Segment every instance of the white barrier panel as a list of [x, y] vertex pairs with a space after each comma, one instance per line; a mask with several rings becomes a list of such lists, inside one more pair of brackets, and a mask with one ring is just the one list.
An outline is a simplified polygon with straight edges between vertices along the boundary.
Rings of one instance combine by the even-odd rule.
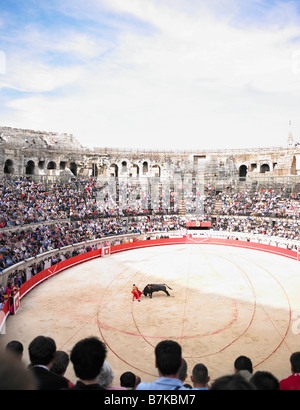
[[20, 293], [18, 292], [14, 295], [13, 300], [14, 309], [13, 311], [14, 313], [12, 314], [16, 314], [20, 307]]
[[108, 243], [104, 243], [106, 244], [102, 244], [101, 249], [101, 257], [105, 257], [110, 255], [111, 251], [111, 245]]

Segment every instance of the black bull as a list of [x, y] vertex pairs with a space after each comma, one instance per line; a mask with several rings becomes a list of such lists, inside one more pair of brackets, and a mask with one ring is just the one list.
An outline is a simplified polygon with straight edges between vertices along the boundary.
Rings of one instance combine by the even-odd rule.
[[166, 288], [172, 290], [168, 285], [164, 284], [149, 284], [144, 288], [143, 292], [144, 296], [147, 296], [149, 293], [150, 298], [152, 298], [152, 294], [153, 292], [162, 291], [166, 293], [168, 297], [170, 295]]

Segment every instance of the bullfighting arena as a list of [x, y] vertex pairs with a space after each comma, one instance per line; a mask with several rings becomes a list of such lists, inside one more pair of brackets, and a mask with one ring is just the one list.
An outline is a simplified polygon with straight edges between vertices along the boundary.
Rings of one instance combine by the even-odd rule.
[[[24, 361], [29, 362], [27, 348], [31, 340], [39, 334], [54, 337], [58, 349], [70, 352], [76, 341], [95, 334], [106, 343], [108, 350], [108, 359], [115, 373], [114, 386], [119, 385], [119, 376], [125, 371], [131, 371], [140, 376], [142, 381], [152, 381], [158, 377], [154, 361], [154, 347], [162, 339], [173, 339], [181, 344], [184, 357], [188, 364], [188, 383], [193, 366], [197, 363], [204, 363], [208, 368], [211, 381], [222, 375], [232, 373], [234, 359], [241, 354], [250, 357], [256, 370], [269, 370], [279, 379], [290, 376], [289, 358], [292, 352], [300, 350], [300, 262], [289, 258], [261, 251], [218, 245], [183, 244], [179, 245], [159, 246], [131, 250], [114, 254], [75, 266], [47, 280], [28, 293], [21, 301], [21, 308], [15, 316], [10, 315], [6, 322], [6, 333], [1, 335], [1, 347], [13, 339], [21, 340], [25, 348]], [[132, 301], [131, 289], [134, 283], [142, 290], [149, 283], [165, 283], [171, 288], [169, 297], [163, 292], [154, 293], [152, 299], [141, 295], [141, 302]], [[71, 381], [76, 381], [71, 362], [66, 375]]]

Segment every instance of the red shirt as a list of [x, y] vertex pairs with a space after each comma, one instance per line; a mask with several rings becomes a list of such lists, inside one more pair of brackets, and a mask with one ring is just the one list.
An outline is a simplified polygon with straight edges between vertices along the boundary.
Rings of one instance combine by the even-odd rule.
[[287, 378], [280, 381], [280, 390], [300, 390], [300, 373], [295, 373], [293, 374]]

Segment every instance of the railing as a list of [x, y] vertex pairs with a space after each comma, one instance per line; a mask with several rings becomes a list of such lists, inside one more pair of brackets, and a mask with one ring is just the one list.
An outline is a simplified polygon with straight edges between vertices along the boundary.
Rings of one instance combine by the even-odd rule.
[[31, 275], [29, 270], [34, 269], [42, 262], [47, 266], [52, 266], [52, 259], [63, 260], [70, 258], [74, 254], [81, 254], [87, 252], [87, 249], [92, 250], [100, 249], [104, 243], [108, 243], [112, 246], [119, 244], [137, 241], [141, 241], [151, 239], [156, 239], [162, 236], [166, 236], [170, 238], [177, 237], [181, 237], [190, 233], [195, 237], [203, 237], [235, 240], [239, 240], [268, 245], [293, 250], [297, 250], [300, 245], [300, 241], [293, 240], [272, 236], [272, 237], [262, 234], [255, 234], [240, 232], [205, 230], [188, 231], [187, 229], [182, 229], [177, 231], [159, 231], [140, 234], [127, 234], [96, 239], [82, 242], [57, 249], [52, 250], [42, 254], [37, 255], [9, 267], [2, 271], [0, 276], [2, 285], [6, 286], [9, 277], [17, 273], [22, 270], [27, 270], [27, 278]]

